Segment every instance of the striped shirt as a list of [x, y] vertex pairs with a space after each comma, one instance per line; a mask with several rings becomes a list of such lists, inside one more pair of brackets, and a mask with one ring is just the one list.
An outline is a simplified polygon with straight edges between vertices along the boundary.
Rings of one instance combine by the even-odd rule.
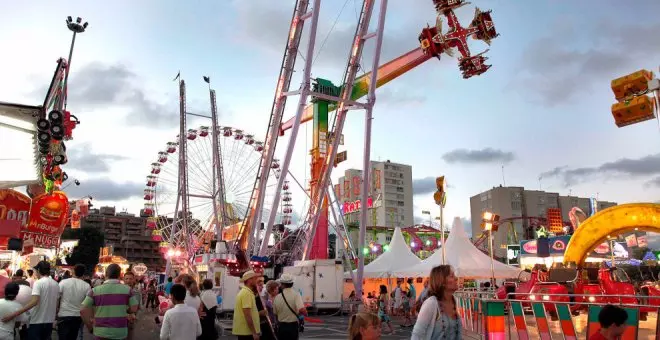
[[120, 280], [107, 280], [101, 285], [93, 288], [83, 302], [83, 307], [94, 308], [94, 325], [93, 334], [97, 337], [109, 339], [125, 339], [128, 335], [128, 329], [127, 308], [139, 305], [136, 297], [132, 295], [130, 287], [120, 283]]

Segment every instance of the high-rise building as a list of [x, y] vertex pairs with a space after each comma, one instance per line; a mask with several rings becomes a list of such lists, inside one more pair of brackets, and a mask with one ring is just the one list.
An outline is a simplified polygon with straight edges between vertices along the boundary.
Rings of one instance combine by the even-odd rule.
[[152, 230], [146, 227], [147, 216], [143, 215], [139, 216], [124, 212], [115, 213], [115, 207], [102, 207], [99, 209], [90, 209], [89, 214], [85, 217], [81, 219], [81, 228], [99, 228], [104, 235], [106, 246], [112, 246], [114, 250], [114, 254], [125, 258], [131, 263], [143, 263], [147, 266], [149, 270], [157, 272], [164, 271], [165, 267], [165, 260], [159, 248], [159, 241], [154, 241], [151, 235]]
[[[388, 161], [382, 162], [371, 161], [372, 172], [370, 178], [369, 195], [371, 199], [368, 203], [369, 214], [368, 225], [393, 227], [398, 226], [410, 226], [414, 225], [413, 212], [412, 167], [408, 165], [395, 163]], [[350, 226], [359, 223], [359, 212], [362, 207], [361, 201], [362, 181], [362, 170], [348, 169], [335, 185], [335, 194], [341, 205], [345, 223]]]
[[569, 213], [572, 208], [578, 207], [588, 216], [606, 208], [617, 205], [617, 203], [604, 201], [597, 201], [592, 198], [585, 198], [573, 196], [561, 196], [557, 193], [534, 190], [526, 190], [522, 187], [505, 187], [499, 186], [471, 197], [470, 200], [473, 238], [477, 238], [482, 232], [480, 224], [484, 210], [500, 215], [500, 220], [515, 219], [501, 224], [499, 230], [493, 234], [493, 245], [496, 256], [503, 257], [507, 254], [505, 246], [511, 242], [511, 233], [515, 231], [518, 241], [535, 237], [530, 232], [530, 218], [535, 217], [545, 218], [548, 208], [557, 208], [561, 210], [562, 221], [569, 221]]

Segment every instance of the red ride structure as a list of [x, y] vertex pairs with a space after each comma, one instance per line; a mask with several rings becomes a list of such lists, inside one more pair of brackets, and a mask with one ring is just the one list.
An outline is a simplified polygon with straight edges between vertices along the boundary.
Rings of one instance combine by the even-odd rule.
[[[425, 54], [439, 58], [443, 52], [451, 56], [453, 53], [451, 49], [456, 49], [460, 52], [459, 63], [459, 68], [463, 74], [463, 78], [467, 79], [473, 76], [480, 75], [487, 71], [491, 66], [484, 63], [489, 58], [482, 56], [488, 50], [472, 56], [467, 43], [468, 38], [472, 36], [474, 39], [481, 40], [490, 45], [491, 40], [500, 35], [496, 31], [491, 15], [491, 11], [482, 12], [479, 8], [475, 8], [475, 13], [474, 18], [468, 27], [463, 27], [460, 23], [454, 11], [456, 9], [470, 3], [462, 0], [433, 0], [436, 10], [438, 14], [435, 27], [428, 27], [423, 29], [419, 37], [420, 44]], [[449, 28], [447, 32], [443, 34], [443, 16], [447, 18], [447, 23]]]

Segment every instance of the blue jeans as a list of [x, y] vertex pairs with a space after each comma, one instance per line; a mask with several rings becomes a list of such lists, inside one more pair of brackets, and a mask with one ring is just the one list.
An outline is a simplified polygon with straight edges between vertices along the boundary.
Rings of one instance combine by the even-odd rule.
[[53, 325], [52, 323], [44, 323], [40, 324], [30, 324], [28, 328], [27, 337], [28, 340], [51, 340]]

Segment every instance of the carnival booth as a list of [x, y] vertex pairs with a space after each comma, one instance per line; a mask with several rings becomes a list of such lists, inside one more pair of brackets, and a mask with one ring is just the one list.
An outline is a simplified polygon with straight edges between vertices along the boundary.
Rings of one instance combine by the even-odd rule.
[[[463, 225], [460, 219], [456, 218], [446, 243], [445, 256], [445, 263], [452, 266], [457, 277], [467, 279], [488, 279], [493, 276], [490, 257], [479, 250], [470, 240], [464, 229]], [[430, 272], [433, 267], [443, 264], [442, 257], [442, 249], [440, 248], [430, 257], [426, 259], [416, 266], [412, 266], [405, 270], [400, 271], [399, 274], [409, 277], [428, 277]], [[520, 268], [512, 267], [498, 261], [494, 261], [494, 276], [499, 279], [508, 278], [517, 278], [521, 272]]]
[[[417, 278], [420, 275], [406, 275], [407, 269], [418, 265], [422, 262], [411, 250], [406, 243], [401, 230], [398, 226], [394, 231], [391, 241], [387, 250], [368, 264], [364, 266], [363, 277], [363, 291], [366, 297], [369, 292], [379, 292], [379, 285], [386, 285], [389, 293], [396, 286], [396, 282], [408, 277], [413, 277]], [[344, 298], [347, 298], [354, 289], [350, 271], [344, 274], [345, 281], [344, 288]], [[423, 281], [415, 279], [415, 287], [417, 292], [423, 291]], [[352, 276], [355, 277], [357, 270], [353, 270]]]
[[95, 272], [96, 275], [100, 276], [104, 275], [107, 267], [111, 264], [118, 264], [120, 267], [122, 272], [126, 272], [129, 267], [129, 263], [124, 257], [111, 255], [101, 255], [99, 258], [99, 262], [96, 267]]
[[[221, 241], [216, 244], [215, 253], [208, 253], [196, 255], [193, 261], [197, 279], [200, 284], [205, 279], [211, 279], [213, 282], [213, 290], [218, 296], [222, 296], [222, 300], [218, 307], [217, 312], [223, 312], [232, 311], [234, 307], [235, 299], [240, 289], [239, 281], [239, 277], [231, 274], [236, 272], [238, 268], [238, 263], [235, 255], [230, 253], [226, 241]], [[264, 268], [268, 261], [268, 257], [261, 257], [253, 256], [250, 260], [250, 264], [254, 271], [260, 273], [264, 273]]]

